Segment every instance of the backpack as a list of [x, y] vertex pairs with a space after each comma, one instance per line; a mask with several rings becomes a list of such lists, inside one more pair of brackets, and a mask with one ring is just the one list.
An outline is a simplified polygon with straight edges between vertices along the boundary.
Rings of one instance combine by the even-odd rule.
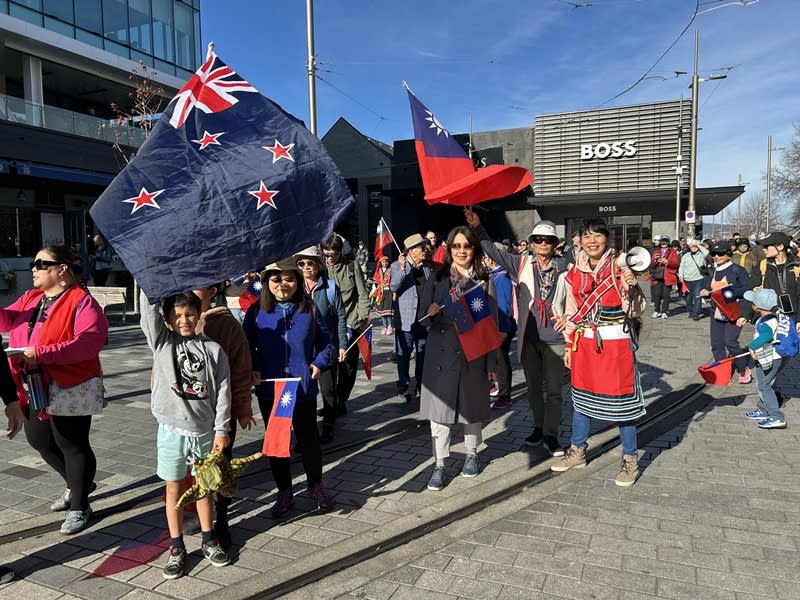
[[796, 356], [800, 351], [800, 337], [797, 332], [797, 325], [796, 321], [784, 313], [779, 311], [775, 315], [778, 321], [773, 347], [778, 354], [784, 358], [788, 358]]

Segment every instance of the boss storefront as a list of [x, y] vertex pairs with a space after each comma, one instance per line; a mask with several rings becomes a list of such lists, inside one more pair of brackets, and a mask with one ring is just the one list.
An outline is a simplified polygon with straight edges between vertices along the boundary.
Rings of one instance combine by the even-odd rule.
[[[646, 243], [655, 236], [674, 236], [676, 213], [680, 216], [680, 234], [685, 236], [686, 226], [683, 218], [688, 206], [690, 152], [691, 100], [678, 100], [598, 110], [537, 116], [534, 131], [533, 171], [535, 196], [528, 201], [537, 208], [541, 218], [553, 220], [566, 237], [572, 234], [584, 218], [599, 216], [605, 218], [614, 239], [612, 244], [619, 249]], [[742, 185], [696, 190], [696, 214], [715, 214], [744, 192]]]

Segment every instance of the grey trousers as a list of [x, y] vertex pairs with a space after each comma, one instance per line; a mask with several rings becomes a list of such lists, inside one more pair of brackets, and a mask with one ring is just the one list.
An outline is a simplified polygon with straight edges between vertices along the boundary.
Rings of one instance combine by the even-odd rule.
[[[450, 456], [450, 445], [452, 425], [447, 425], [438, 423], [431, 421], [430, 424], [434, 455], [438, 464], [442, 462]], [[464, 424], [464, 441], [466, 449], [468, 453], [476, 453], [478, 445], [482, 443], [482, 423], [476, 423]]]

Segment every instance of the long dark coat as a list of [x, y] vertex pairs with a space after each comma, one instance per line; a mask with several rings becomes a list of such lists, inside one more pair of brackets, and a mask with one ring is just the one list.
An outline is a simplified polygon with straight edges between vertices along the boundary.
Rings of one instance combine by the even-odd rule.
[[[441, 424], [476, 423], [488, 420], [490, 413], [488, 372], [496, 370], [496, 352], [492, 351], [477, 359], [468, 362], [463, 354], [454, 325], [447, 314], [443, 311], [434, 317], [426, 319], [423, 323], [431, 322], [427, 338], [422, 383], [420, 412], [425, 418]], [[426, 315], [429, 306], [435, 302], [441, 306], [448, 300], [451, 284], [450, 277], [439, 278], [435, 275], [427, 280], [422, 290], [419, 306], [419, 319]], [[493, 311], [496, 315], [496, 304], [493, 298], [488, 298]]]

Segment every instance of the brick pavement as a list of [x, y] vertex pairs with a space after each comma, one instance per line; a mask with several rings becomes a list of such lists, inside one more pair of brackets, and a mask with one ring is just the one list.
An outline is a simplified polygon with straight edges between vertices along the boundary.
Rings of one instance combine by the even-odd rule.
[[[394, 365], [386, 361], [390, 345], [388, 339], [376, 336], [377, 362], [372, 383], [360, 376], [346, 417], [340, 421], [337, 442], [349, 443], [349, 449], [327, 456], [324, 478], [338, 505], [330, 515], [318, 514], [303, 494], [303, 476], [296, 477], [297, 506], [289, 519], [277, 523], [268, 517], [275, 489], [265, 464], [244, 480], [233, 508], [234, 565], [216, 570], [199, 560], [199, 539], [186, 540], [192, 554], [190, 576], [169, 583], [161, 578], [162, 551], [165, 545], [163, 508], [151, 504], [95, 522], [87, 531], [69, 539], [52, 532], [2, 546], [0, 559], [18, 568], [24, 579], [0, 589], [0, 598], [15, 596], [53, 598], [133, 598], [198, 597], [229, 585], [226, 594], [233, 598], [304, 565], [317, 569], [314, 562], [365, 546], [420, 519], [450, 511], [465, 498], [478, 498], [484, 490], [501, 485], [505, 476], [547, 466], [542, 450], [525, 451], [521, 441], [530, 433], [531, 419], [520, 386], [512, 409], [498, 413], [485, 429], [486, 448], [480, 453], [484, 467], [481, 476], [470, 481], [456, 476], [440, 494], [424, 490], [432, 462], [429, 436], [414, 409], [394, 396]], [[92, 500], [95, 511], [160, 487], [153, 475], [155, 427], [148, 406], [149, 357], [136, 327], [114, 327], [110, 345], [103, 355], [110, 405], [94, 426], [92, 438], [99, 457], [98, 490]], [[647, 399], [654, 399], [697, 380], [694, 368], [708, 358], [707, 321], [694, 323], [678, 312], [669, 321], [646, 319], [640, 356]], [[2, 441], [0, 471], [0, 536], [32, 525], [58, 523], [63, 515], [49, 515], [45, 506], [61, 491], [61, 484], [22, 440]], [[250, 431], [236, 444], [242, 453], [256, 450], [259, 434]], [[388, 442], [366, 436], [405, 429], [407, 433]], [[457, 474], [463, 445], [456, 445], [448, 473]], [[391, 593], [420, 593], [411, 580]], [[566, 441], [570, 413], [565, 411], [562, 438]], [[633, 490], [646, 488], [650, 473]], [[789, 392], [797, 382], [791, 380], [783, 390]], [[392, 586], [379, 578], [377, 587]], [[649, 469], [661, 468], [657, 459]], [[789, 378], [800, 378], [793, 370]]]

